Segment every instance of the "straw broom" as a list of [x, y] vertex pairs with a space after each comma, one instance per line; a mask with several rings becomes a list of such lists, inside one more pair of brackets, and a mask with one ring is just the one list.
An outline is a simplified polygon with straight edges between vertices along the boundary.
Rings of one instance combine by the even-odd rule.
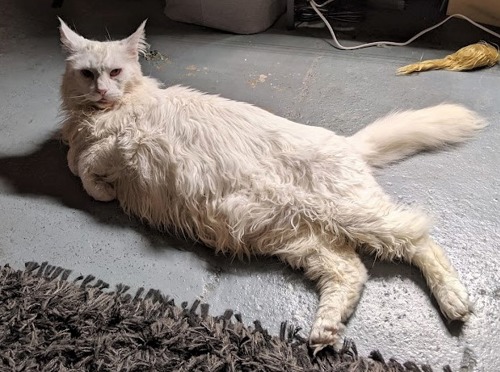
[[500, 61], [500, 54], [497, 48], [485, 42], [481, 42], [461, 48], [456, 52], [442, 59], [438, 59], [423, 61], [402, 67], [397, 70], [397, 75], [406, 75], [416, 72], [440, 69], [459, 71], [470, 70], [488, 66], [491, 67]]

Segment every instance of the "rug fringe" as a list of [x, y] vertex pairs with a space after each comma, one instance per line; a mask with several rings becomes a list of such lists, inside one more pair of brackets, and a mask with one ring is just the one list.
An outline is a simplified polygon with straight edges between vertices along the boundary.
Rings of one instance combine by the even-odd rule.
[[44, 262], [40, 265], [35, 262], [26, 262], [25, 265], [25, 273], [32, 274], [38, 268], [38, 272], [34, 275], [37, 277], [43, 277], [51, 281], [58, 279], [63, 280], [67, 280], [72, 271], [61, 267], [56, 266], [48, 265], [48, 262]]
[[[307, 339], [300, 335], [301, 328], [283, 321], [280, 326], [279, 337], [273, 337], [262, 325], [259, 320], [253, 321], [254, 327], [244, 327], [240, 313], [235, 313], [231, 310], [226, 310], [222, 316], [209, 316], [209, 305], [204, 303], [197, 299], [189, 306], [189, 302], [182, 302], [180, 308], [175, 306], [174, 300], [162, 294], [159, 290], [150, 289], [146, 292], [144, 287], [139, 288], [133, 296], [128, 293], [130, 286], [119, 284], [115, 286], [115, 291], [104, 292], [103, 290], [109, 288], [109, 284], [91, 275], [79, 275], [72, 283], [80, 290], [96, 289], [92, 291], [93, 301], [105, 301], [105, 298], [112, 298], [117, 307], [122, 303], [137, 303], [150, 314], [161, 316], [167, 314], [176, 319], [186, 319], [189, 324], [207, 324], [216, 325], [220, 331], [228, 331], [242, 338], [242, 343], [250, 335], [258, 336], [258, 339], [269, 345], [281, 342], [288, 344], [294, 350], [304, 348], [309, 355], [309, 359], [323, 370], [327, 370], [328, 366], [338, 367], [338, 361], [350, 363], [360, 368], [348, 370], [379, 371], [391, 371], [432, 372], [432, 368], [427, 365], [419, 366], [411, 361], [401, 364], [392, 358], [386, 361], [378, 350], [373, 351], [368, 358], [360, 357], [355, 344], [351, 339], [345, 339], [342, 349], [337, 351], [330, 347], [325, 348], [314, 357], [307, 343]], [[1, 271], [1, 278], [10, 273], [14, 273], [19, 276], [41, 278], [50, 282], [60, 280], [72, 284], [67, 280], [72, 271], [43, 262], [41, 265], [35, 262], [26, 262], [24, 271], [15, 271], [6, 264]], [[119, 307], [115, 310], [117, 319], [121, 317]], [[447, 372], [451, 372], [450, 366], [445, 366], [443, 370]]]

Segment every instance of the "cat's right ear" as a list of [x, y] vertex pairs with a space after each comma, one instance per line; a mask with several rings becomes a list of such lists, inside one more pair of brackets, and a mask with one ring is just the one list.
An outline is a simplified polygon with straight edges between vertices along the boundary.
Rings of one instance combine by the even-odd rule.
[[68, 27], [64, 21], [60, 18], [58, 18], [60, 22], [60, 39], [62, 43], [64, 49], [69, 53], [74, 53], [82, 48], [86, 44], [86, 39], [79, 35]]
[[145, 40], [145, 27], [147, 20], [146, 18], [141, 24], [135, 32], [127, 38], [121, 41], [125, 44], [128, 53], [130, 56], [138, 59], [139, 54], [145, 54], [148, 47], [148, 45]]

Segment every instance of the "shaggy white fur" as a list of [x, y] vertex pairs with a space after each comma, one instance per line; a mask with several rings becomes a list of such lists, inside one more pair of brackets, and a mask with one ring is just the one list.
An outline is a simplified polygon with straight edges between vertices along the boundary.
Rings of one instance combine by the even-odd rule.
[[443, 313], [450, 319], [466, 320], [470, 313], [468, 294], [443, 251], [428, 235], [429, 221], [420, 211], [396, 204], [387, 196], [374, 179], [371, 167], [382, 166], [422, 150], [465, 141], [486, 124], [474, 113], [459, 105], [445, 104], [421, 110], [394, 113], [377, 121], [351, 137], [345, 138], [323, 128], [302, 125], [277, 116], [249, 104], [230, 100], [178, 86], [163, 89], [156, 80], [142, 75], [138, 57], [145, 46], [144, 23], [127, 40], [103, 42], [88, 40], [77, 34], [61, 21], [61, 40], [68, 54], [67, 63], [62, 85], [62, 108], [66, 116], [62, 129], [63, 139], [69, 144], [68, 161], [71, 172], [80, 177], [86, 192], [99, 201], [119, 200], [125, 210], [160, 228], [173, 228], [220, 251], [240, 257], [252, 255], [274, 255], [294, 267], [303, 269], [307, 277], [317, 282], [321, 300], [310, 336], [311, 345], [319, 348], [327, 344], [337, 344], [347, 319], [358, 301], [368, 274], [358, 255], [359, 250], [373, 253], [381, 259], [401, 259], [420, 267]]

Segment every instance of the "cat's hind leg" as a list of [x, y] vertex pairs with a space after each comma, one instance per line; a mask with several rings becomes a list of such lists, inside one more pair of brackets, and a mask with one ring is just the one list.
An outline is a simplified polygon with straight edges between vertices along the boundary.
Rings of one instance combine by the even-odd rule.
[[467, 320], [471, 312], [471, 308], [467, 292], [458, 275], [442, 248], [429, 236], [429, 224], [426, 216], [419, 211], [410, 208], [397, 205], [382, 197], [378, 206], [373, 198], [361, 209], [365, 223], [356, 227], [354, 234], [356, 240], [360, 242], [361, 246], [381, 259], [388, 260], [401, 259], [416, 266], [420, 269], [440, 308], [444, 315], [451, 320]]
[[413, 255], [408, 257], [407, 261], [419, 267], [423, 274], [443, 313], [448, 319], [466, 321], [469, 317], [472, 311], [472, 307], [469, 301], [467, 290], [461, 282], [456, 271], [451, 264], [444, 251], [435, 241], [434, 242], [430, 237], [418, 243], [417, 249]]
[[341, 340], [346, 321], [352, 313], [359, 300], [367, 275], [366, 269], [354, 248], [349, 246], [333, 247], [327, 242], [313, 235], [307, 238], [292, 240], [276, 254], [282, 260], [294, 267], [303, 269], [307, 277], [316, 283], [320, 298], [316, 316], [310, 332], [310, 343], [317, 351], [326, 345], [341, 346]]

